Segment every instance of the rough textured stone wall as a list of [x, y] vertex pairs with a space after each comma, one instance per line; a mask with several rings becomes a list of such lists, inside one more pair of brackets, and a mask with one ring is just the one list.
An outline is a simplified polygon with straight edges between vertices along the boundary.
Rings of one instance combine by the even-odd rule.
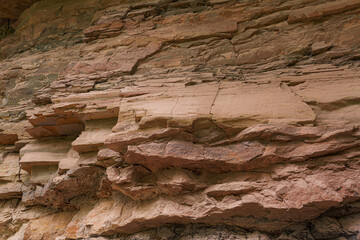
[[0, 239], [54, 240], [77, 239], [160, 239], [191, 240], [210, 239], [283, 240], [360, 239], [360, 0], [127, 0], [0, 0]]

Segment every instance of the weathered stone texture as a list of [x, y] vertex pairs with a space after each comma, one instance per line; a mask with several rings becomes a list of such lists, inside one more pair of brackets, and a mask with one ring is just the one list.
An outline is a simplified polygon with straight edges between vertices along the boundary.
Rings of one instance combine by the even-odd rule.
[[28, 239], [59, 240], [72, 239], [105, 240], [163, 239], [188, 240], [210, 239], [283, 240], [349, 240], [360, 239], [360, 33], [360, 0], [261, 0], [257, 1], [209, 0], [78, 0], [0, 1], [0, 239]]

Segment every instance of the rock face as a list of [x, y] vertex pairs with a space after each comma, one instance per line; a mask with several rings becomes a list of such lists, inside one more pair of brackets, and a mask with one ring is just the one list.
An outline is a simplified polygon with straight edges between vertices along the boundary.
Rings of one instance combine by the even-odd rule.
[[134, 1], [96, 0], [78, 0], [0, 1], [0, 239], [50, 240], [77, 239], [101, 240], [108, 239], [174, 239], [178, 240], [203, 239], [351, 240], [360, 239], [360, 34], [360, 0], [261, 0], [257, 1], [205, 0], [138, 0]]

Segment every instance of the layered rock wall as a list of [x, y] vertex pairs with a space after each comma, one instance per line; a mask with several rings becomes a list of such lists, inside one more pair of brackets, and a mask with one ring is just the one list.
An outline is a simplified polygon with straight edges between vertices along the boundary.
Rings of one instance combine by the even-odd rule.
[[246, 0], [242, 1], [216, 0], [139, 0], [135, 1], [95, 0], [0, 1], [0, 239], [99, 239], [245, 239], [249, 240], [262, 239], [292, 240], [297, 239], [360, 239], [360, 93], [360, 0]]

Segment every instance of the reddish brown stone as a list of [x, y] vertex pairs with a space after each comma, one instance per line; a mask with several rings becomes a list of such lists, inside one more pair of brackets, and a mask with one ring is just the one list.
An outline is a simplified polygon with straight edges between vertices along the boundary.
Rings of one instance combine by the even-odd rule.
[[0, 239], [142, 239], [273, 239], [280, 240], [311, 239], [359, 239], [360, 165], [360, 103], [359, 59], [360, 11], [359, 0], [302, 0], [272, 1], [187, 0], [183, 1], [157, 0], [120, 1], [116, 0], [39, 1], [30, 6], [34, 1], [18, 0], [0, 2]]

